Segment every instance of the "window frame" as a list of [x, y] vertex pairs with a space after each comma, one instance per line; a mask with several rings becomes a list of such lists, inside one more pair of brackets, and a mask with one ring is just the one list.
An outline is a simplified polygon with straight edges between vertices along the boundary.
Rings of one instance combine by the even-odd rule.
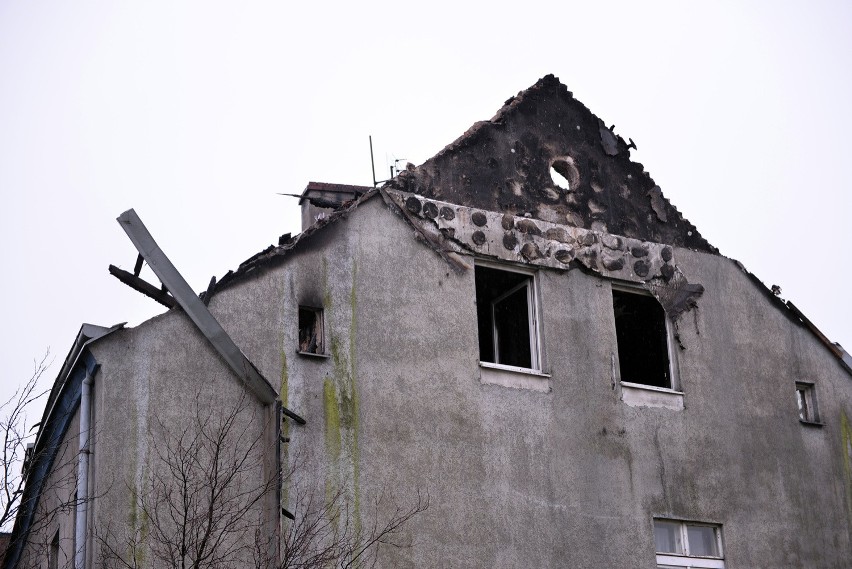
[[799, 420], [802, 424], [821, 426], [823, 425], [820, 414], [815, 385], [813, 382], [796, 380], [795, 383], [797, 410]]
[[[543, 375], [543, 359], [540, 326], [540, 313], [538, 285], [538, 271], [536, 270], [509, 264], [492, 262], [476, 259], [474, 266], [474, 288], [476, 281], [476, 267], [483, 267], [488, 269], [521, 274], [527, 277], [525, 281], [514, 286], [491, 301], [488, 308], [492, 330], [492, 342], [495, 360], [499, 360], [498, 335], [494, 313], [496, 304], [522, 288], [527, 288], [528, 322], [528, 328], [530, 339], [530, 367], [515, 366], [479, 359], [479, 366], [529, 374]], [[477, 304], [476, 308], [477, 318], [477, 341], [479, 337], [478, 320], [480, 308]]]
[[[671, 319], [660, 304], [663, 315], [665, 329], [666, 351], [668, 362], [670, 386], [664, 387], [630, 381], [623, 378], [621, 372], [621, 365], [618, 347], [618, 339], [617, 324], [613, 307], [613, 329], [615, 333], [614, 368], [614, 372], [620, 384], [625, 387], [665, 393], [683, 395], [678, 368], [677, 354], [674, 348], [675, 344], [674, 329]], [[650, 297], [659, 304], [658, 299], [646, 288], [628, 283], [611, 281], [610, 299], [613, 291]]]
[[[724, 543], [721, 524], [655, 517], [653, 521], [653, 527], [655, 531], [657, 522], [677, 524], [684, 550], [683, 554], [656, 551], [656, 540], [654, 536], [654, 545], [657, 569], [724, 569]], [[689, 526], [706, 527], [713, 529], [718, 556], [705, 556], [691, 555], [689, 546], [688, 531]]]
[[[329, 357], [326, 348], [326, 340], [324, 314], [324, 308], [299, 304], [297, 310], [297, 353], [303, 356], [325, 358]], [[315, 352], [305, 351], [301, 350], [301, 334], [302, 330], [300, 314], [304, 311], [308, 311], [314, 313], [315, 323], [315, 327], [318, 323], [318, 343], [319, 350]]]

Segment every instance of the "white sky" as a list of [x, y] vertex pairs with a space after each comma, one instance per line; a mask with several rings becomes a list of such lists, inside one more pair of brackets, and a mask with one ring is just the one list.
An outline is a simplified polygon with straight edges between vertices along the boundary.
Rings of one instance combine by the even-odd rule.
[[158, 305], [107, 274], [110, 262], [131, 271], [137, 254], [114, 218], [133, 206], [166, 253], [197, 291], [287, 232], [299, 232], [297, 202], [275, 192], [301, 192], [309, 180], [370, 185], [368, 137], [372, 133], [380, 179], [395, 156], [419, 165], [478, 121], [492, 117], [505, 100], [551, 72], [620, 135], [639, 144], [633, 159], [642, 162], [675, 206], [724, 254], [739, 259], [768, 285], [775, 284], [832, 339], [852, 348], [852, 300], [848, 294], [852, 202], [847, 144], [852, 125], [852, 2], [540, 2], [384, 2], [220, 2], [0, 1], [0, 312], [2, 323], [3, 390], [26, 380], [35, 360], [49, 347], [56, 361], [48, 374], [52, 381], [81, 323], [137, 323], [161, 311]]

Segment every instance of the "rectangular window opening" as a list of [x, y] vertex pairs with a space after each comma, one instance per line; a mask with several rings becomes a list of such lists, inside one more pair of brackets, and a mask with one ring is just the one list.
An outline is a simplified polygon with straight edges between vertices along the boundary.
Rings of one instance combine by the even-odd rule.
[[534, 275], [528, 273], [498, 269], [476, 265], [475, 270], [475, 278], [480, 361], [529, 369], [540, 369], [536, 325], [536, 316], [534, 282]]
[[796, 382], [796, 393], [799, 418], [801, 421], [809, 423], [819, 423], [820, 421], [814, 386], [813, 384], [804, 382]]
[[620, 377], [621, 381], [663, 388], [675, 389], [669, 347], [669, 335], [666, 315], [661, 305], [653, 296], [638, 291], [629, 291], [613, 288], [612, 292]]
[[59, 530], [57, 530], [52, 539], [50, 543], [48, 554], [48, 569], [58, 569], [59, 565]]
[[657, 567], [661, 569], [689, 567], [700, 567], [724, 569], [721, 530], [721, 526], [714, 524], [697, 523], [672, 520], [654, 519], [654, 538], [657, 557]]
[[323, 313], [322, 309], [302, 307], [300, 305], [298, 315], [299, 337], [299, 352], [311, 354], [324, 354]]

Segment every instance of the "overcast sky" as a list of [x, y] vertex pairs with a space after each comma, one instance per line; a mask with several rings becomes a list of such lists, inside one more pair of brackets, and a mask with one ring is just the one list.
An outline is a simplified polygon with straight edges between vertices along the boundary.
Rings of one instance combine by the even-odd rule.
[[276, 192], [301, 192], [309, 180], [371, 185], [368, 134], [373, 136], [379, 178], [396, 157], [419, 165], [478, 121], [491, 118], [505, 100], [550, 72], [619, 134], [638, 143], [632, 158], [642, 163], [675, 206], [725, 255], [738, 259], [768, 285], [775, 284], [831, 339], [852, 348], [852, 300], [848, 294], [852, 205], [848, 140], [852, 125], [852, 2], [545, 2], [479, 3], [431, 1], [412, 6], [403, 2], [218, 2], [0, 1], [0, 298], [5, 389], [27, 379], [33, 362], [49, 348], [56, 360], [48, 375], [53, 380], [81, 324], [138, 323], [160, 312], [159, 305], [115, 280], [106, 270], [110, 262], [131, 271], [137, 254], [114, 218], [134, 207], [166, 253], [197, 291], [285, 233], [299, 231], [297, 202]]

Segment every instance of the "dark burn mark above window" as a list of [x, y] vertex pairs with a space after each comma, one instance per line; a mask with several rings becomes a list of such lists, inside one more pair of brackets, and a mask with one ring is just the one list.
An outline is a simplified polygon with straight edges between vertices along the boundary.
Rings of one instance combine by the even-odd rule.
[[661, 305], [652, 295], [613, 289], [612, 293], [620, 376], [621, 381], [663, 388], [673, 388], [668, 347], [668, 335], [665, 314]]

